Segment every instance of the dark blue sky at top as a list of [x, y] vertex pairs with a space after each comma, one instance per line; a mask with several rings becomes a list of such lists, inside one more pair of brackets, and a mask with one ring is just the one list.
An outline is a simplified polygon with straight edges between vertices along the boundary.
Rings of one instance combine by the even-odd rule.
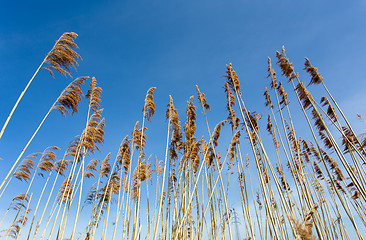
[[[187, 99], [192, 95], [196, 95], [195, 84], [199, 86], [213, 109], [209, 116], [212, 129], [217, 122], [226, 118], [223, 88], [226, 65], [231, 61], [241, 80], [244, 97], [249, 108], [265, 115], [264, 100], [262, 96], [264, 87], [268, 86], [267, 73], [267, 57], [270, 56], [275, 64], [275, 52], [285, 45], [288, 56], [305, 82], [310, 81], [308, 76], [303, 70], [304, 57], [308, 57], [324, 76], [327, 85], [357, 125], [356, 113], [366, 114], [365, 80], [366, 30], [366, 1], [360, 1], [215, 1], [148, 0], [120, 1], [2, 1], [0, 12], [0, 120], [1, 126], [24, 87], [56, 40], [65, 32], [72, 31], [78, 33], [77, 43], [79, 47], [78, 52], [83, 58], [73, 76], [95, 76], [103, 90], [102, 105], [106, 119], [106, 140], [102, 155], [111, 151], [114, 156], [123, 137], [131, 132], [136, 121], [141, 121], [142, 115], [141, 111], [147, 89], [153, 86], [157, 87], [154, 95], [157, 111], [152, 123], [148, 123], [148, 139], [152, 139], [151, 147], [158, 149], [159, 159], [163, 158], [166, 133], [165, 108], [169, 100], [168, 96], [172, 95], [183, 123]], [[70, 80], [58, 74], [54, 80], [46, 70], [41, 70], [32, 84], [15, 113], [0, 143], [1, 179], [19, 153], [50, 106]], [[85, 99], [77, 116], [64, 118], [54, 111], [25, 155], [35, 151], [42, 151], [46, 146], [55, 145], [65, 148], [70, 139], [81, 132], [85, 124], [87, 107]], [[202, 134], [207, 134], [203, 128]]]

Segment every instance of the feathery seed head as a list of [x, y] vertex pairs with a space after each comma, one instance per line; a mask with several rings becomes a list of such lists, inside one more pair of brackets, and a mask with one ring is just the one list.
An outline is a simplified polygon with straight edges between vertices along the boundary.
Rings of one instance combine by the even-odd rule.
[[190, 156], [189, 157], [192, 163], [193, 171], [195, 177], [200, 164], [200, 158], [199, 154], [201, 142], [201, 139], [200, 141], [196, 141], [194, 137], [192, 143], [191, 147]]
[[240, 143], [239, 141], [240, 135], [241, 137], [240, 131], [236, 131], [233, 136], [230, 143], [228, 157], [229, 155], [229, 160], [230, 160], [228, 164], [230, 170], [233, 165], [234, 165], [234, 161], [233, 161], [235, 156], [236, 150], [236, 145]]
[[90, 88], [85, 96], [90, 99], [88, 103], [91, 109], [95, 112], [97, 112], [100, 108], [100, 103], [101, 101], [100, 96], [102, 92], [102, 88], [98, 86], [97, 87], [97, 82], [95, 77], [92, 77], [92, 80], [90, 84]]
[[213, 132], [212, 137], [212, 142], [216, 148], [218, 146], [218, 142], [217, 142], [220, 136], [221, 129], [222, 125], [223, 127], [227, 121], [226, 120], [222, 120], [224, 121], [219, 122], [216, 126]]
[[273, 108], [273, 105], [270, 98], [270, 95], [268, 94], [267, 87], [265, 87], [265, 90], [263, 95], [264, 95], [266, 99], [265, 106], [270, 106], [268, 107]]
[[[137, 121], [135, 125], [134, 130], [132, 133], [132, 141], [135, 145], [136, 149], [141, 149], [143, 153], [143, 151], [146, 143], [146, 138], [145, 130], [147, 130], [147, 128], [146, 127], [139, 129], [138, 126], [139, 122]], [[143, 155], [144, 157], [144, 154]]]
[[71, 68], [77, 69], [78, 64], [77, 60], [82, 58], [80, 56], [74, 49], [78, 47], [74, 41], [78, 35], [72, 32], [66, 32], [57, 40], [55, 45], [52, 49], [47, 55], [46, 60], [48, 67], [43, 67], [49, 71], [52, 77], [54, 77], [53, 69], [65, 76], [67, 75], [71, 77]]
[[[38, 163], [37, 169], [40, 169], [41, 171], [48, 172], [52, 171], [54, 167], [55, 166], [53, 162], [56, 160], [56, 155], [54, 151], [55, 150], [59, 150], [59, 148], [55, 146], [51, 146], [51, 147], [46, 148], [44, 152], [42, 154], [40, 158], [39, 165]], [[43, 173], [41, 172], [37, 173], [43, 177]]]
[[335, 108], [332, 106], [327, 97], [323, 96], [321, 99], [320, 104], [321, 102], [323, 107], [328, 106], [327, 110], [327, 114], [334, 122], [338, 122], [338, 117], [335, 111]]
[[149, 120], [147, 121], [151, 121], [151, 117], [154, 115], [155, 111], [155, 105], [153, 97], [154, 89], [155, 91], [156, 87], [151, 87], [147, 92], [146, 98], [145, 99], [145, 103], [143, 108], [143, 112], [146, 113], [146, 118]]
[[308, 58], [305, 57], [305, 64], [304, 70], [306, 70], [311, 76], [311, 80], [309, 84], [309, 85], [314, 84], [318, 84], [322, 83], [324, 79], [318, 71], [318, 69], [317, 68], [312, 66]]
[[289, 104], [291, 102], [287, 100], [287, 93], [284, 88], [283, 89], [282, 83], [280, 80], [277, 88], [279, 94], [282, 98], [281, 102], [280, 103], [281, 105], [285, 105], [285, 106]]
[[277, 63], [280, 67], [282, 71], [282, 75], [284, 75], [289, 78], [289, 82], [298, 77], [298, 74], [294, 72], [294, 66], [293, 68], [291, 61], [290, 63], [288, 59], [286, 56], [284, 46], [282, 48], [282, 53], [278, 53], [280, 52], [276, 51], [276, 56], [278, 60]]
[[188, 105], [186, 110], [187, 118], [186, 122], [184, 126], [184, 130], [186, 135], [186, 144], [188, 144], [189, 145], [191, 140], [194, 136], [196, 129], [196, 123], [195, 125], [196, 119], [196, 107], [193, 103], [193, 96], [191, 96], [188, 102]]
[[276, 73], [273, 69], [271, 64], [271, 60], [268, 56], [268, 71], [269, 75], [267, 76], [268, 78], [271, 77], [271, 88], [273, 89], [277, 88], [277, 86]]
[[34, 161], [40, 153], [34, 153], [32, 154], [31, 154], [21, 161], [21, 162], [13, 174], [14, 177], [22, 181], [23, 180], [27, 182], [30, 180], [31, 171], [36, 163]]
[[55, 162], [54, 171], [59, 174], [63, 176], [64, 176], [64, 172], [65, 172], [68, 166], [72, 161], [73, 160], [69, 160], [61, 159], [63, 160], [59, 160]]
[[302, 102], [304, 109], [306, 109], [313, 105], [314, 100], [312, 96], [309, 91], [308, 91], [303, 83], [304, 82], [299, 82], [296, 88], [297, 91], [299, 95], [299, 97]]
[[57, 103], [54, 108], [55, 109], [59, 110], [64, 117], [69, 113], [69, 110], [72, 110], [72, 113], [77, 113], [78, 111], [78, 107], [81, 101], [81, 96], [85, 96], [84, 95], [81, 89], [81, 85], [90, 77], [79, 77], [70, 83], [63, 91], [60, 95], [57, 100]]
[[110, 154], [112, 153], [108, 153], [104, 160], [102, 160], [100, 171], [100, 176], [103, 177], [103, 176], [108, 177], [109, 172], [110, 174], [111, 168], [111, 167], [109, 163], [110, 158]]
[[85, 169], [84, 175], [86, 178], [90, 178], [92, 177], [94, 178], [95, 176], [93, 172], [96, 172], [97, 170], [96, 166], [97, 166], [99, 160], [97, 159], [92, 159], [88, 164]]
[[26, 193], [21, 193], [17, 195], [12, 199], [12, 202], [10, 206], [11, 209], [18, 210], [22, 208], [26, 209], [26, 206], [30, 198], [30, 195]]
[[73, 175], [71, 175], [63, 181], [59, 190], [57, 197], [58, 202], [61, 203], [61, 202], [65, 203], [71, 199], [73, 191], [73, 186], [71, 181], [73, 177]]
[[158, 161], [157, 157], [155, 155], [155, 163], [154, 165], [155, 169], [153, 170], [156, 174], [158, 178], [159, 176], [163, 171], [164, 167], [164, 161], [160, 160], [162, 161]]
[[210, 110], [210, 107], [207, 103], [205, 96], [205, 94], [200, 92], [200, 91], [197, 85], [196, 84], [196, 88], [198, 95], [198, 97], [199, 101], [204, 109], [209, 110]]
[[182, 140], [183, 136], [182, 136], [180, 123], [179, 118], [177, 111], [174, 106], [172, 97], [170, 96], [169, 95], [170, 100], [166, 113], [167, 118], [172, 126], [173, 129], [171, 143], [169, 149], [171, 158], [175, 160], [179, 159], [178, 158], [178, 151], [183, 148], [183, 144]]
[[229, 87], [229, 84], [226, 82], [224, 87], [227, 99], [227, 110], [229, 113], [228, 119], [229, 123], [235, 130], [238, 128], [240, 120], [238, 117], [236, 117], [234, 109], [231, 107], [235, 105], [235, 97]]
[[129, 144], [131, 140], [128, 139], [128, 134], [124, 139], [121, 144], [117, 158], [118, 161], [120, 165], [122, 165], [124, 173], [127, 174], [130, 166], [130, 148]]
[[230, 62], [229, 65], [226, 65], [227, 69], [226, 73], [228, 74], [223, 76], [227, 78], [227, 82], [232, 90], [232, 91], [237, 92], [239, 91], [241, 87], [240, 84], [238, 77], [236, 73], [232, 67], [232, 65]]

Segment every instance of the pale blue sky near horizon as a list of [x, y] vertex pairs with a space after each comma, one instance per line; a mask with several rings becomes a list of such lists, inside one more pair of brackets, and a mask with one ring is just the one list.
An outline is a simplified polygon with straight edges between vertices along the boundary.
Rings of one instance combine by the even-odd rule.
[[[267, 56], [271, 57], [274, 65], [276, 61], [275, 52], [285, 45], [287, 55], [305, 83], [309, 83], [309, 76], [303, 71], [304, 57], [308, 57], [324, 77], [326, 83], [358, 131], [365, 132], [365, 124], [357, 120], [356, 113], [366, 115], [365, 79], [366, 33], [366, 1], [292, 1], [288, 0], [270, 1], [229, 1], [207, 0], [185, 1], [180, 0], [130, 1], [113, 0], [103, 1], [13, 1], [2, 1], [0, 14], [0, 126], [4, 122], [19, 95], [45, 56], [62, 33], [73, 31], [79, 35], [75, 42], [79, 45], [78, 52], [83, 59], [72, 77], [95, 76], [103, 90], [102, 103], [106, 120], [105, 143], [102, 148], [101, 158], [109, 152], [114, 156], [122, 139], [131, 133], [136, 122], [142, 119], [141, 111], [146, 92], [152, 86], [157, 87], [154, 95], [157, 108], [156, 114], [147, 126], [148, 143], [162, 160], [166, 134], [165, 109], [171, 95], [184, 123], [186, 102], [191, 95], [196, 96], [195, 84], [205, 93], [212, 110], [208, 115], [212, 130], [217, 122], [226, 119], [225, 104], [225, 95], [222, 88], [224, 83], [225, 65], [231, 62], [238, 73], [247, 107], [266, 116], [268, 110], [264, 107], [263, 88], [268, 86], [267, 73]], [[1, 180], [26, 143], [45, 113], [71, 79], [56, 74], [56, 79], [52, 78], [46, 70], [41, 70], [25, 95], [0, 141], [0, 176]], [[63, 117], [58, 113], [53, 112], [24, 156], [37, 151], [41, 151], [48, 146], [55, 145], [65, 148], [72, 137], [81, 133], [85, 124], [86, 100], [84, 100], [78, 115]], [[17, 191], [13, 188], [6, 198], [12, 197]], [[279, 79], [285, 81], [276, 67]], [[318, 87], [310, 87], [316, 94]], [[205, 128], [202, 133], [207, 135]]]

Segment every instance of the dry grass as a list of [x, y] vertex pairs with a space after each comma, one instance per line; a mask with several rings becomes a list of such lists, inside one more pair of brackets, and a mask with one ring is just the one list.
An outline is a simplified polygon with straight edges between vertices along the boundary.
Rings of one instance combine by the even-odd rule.
[[[154, 165], [147, 154], [150, 150], [147, 127], [153, 119], [156, 108], [154, 101], [155, 87], [148, 89], [142, 111], [142, 115], [131, 131], [131, 139], [128, 135], [122, 140], [115, 157], [110, 152], [102, 161], [92, 157], [103, 145], [105, 120], [102, 109], [102, 89], [95, 78], [91, 79], [87, 93], [83, 93], [84, 84], [90, 77], [76, 78], [62, 91], [9, 171], [0, 187], [2, 197], [10, 181], [19, 181], [27, 187], [27, 191], [14, 197], [0, 223], [2, 239], [65, 239], [66, 235], [72, 239], [238, 239], [235, 225], [240, 218], [243, 239], [348, 239], [355, 237], [363, 239], [366, 223], [366, 187], [365, 170], [366, 156], [364, 135], [355, 133], [345, 116], [325, 85], [326, 81], [306, 57], [304, 70], [311, 75], [308, 85], [302, 81], [282, 47], [281, 52], [276, 52], [277, 64], [283, 75], [279, 78], [268, 57], [268, 88], [264, 88], [264, 104], [268, 110], [264, 121], [262, 116], [246, 106], [239, 79], [231, 63], [226, 66], [224, 90], [227, 119], [216, 124], [212, 131], [206, 111], [210, 111], [209, 99], [196, 85], [197, 101], [193, 96], [188, 99], [185, 120], [183, 124], [170, 96], [166, 111], [167, 127], [163, 161], [156, 158]], [[89, 99], [86, 124], [80, 135], [72, 140], [61, 158], [57, 160], [57, 147], [49, 147], [41, 153], [34, 153], [21, 160], [22, 156], [51, 111], [57, 108], [65, 117], [69, 112], [77, 113], [83, 97]], [[47, 63], [51, 75], [55, 71], [71, 77], [71, 69], [78, 66], [77, 60], [81, 58], [76, 52], [75, 33], [64, 33], [41, 64]], [[301, 111], [307, 124], [300, 127], [294, 122], [291, 113]], [[43, 188], [42, 192], [33, 192], [32, 185], [37, 174], [45, 178], [44, 182], [37, 181]], [[327, 96], [312, 96], [309, 85], [319, 85]], [[231, 207], [231, 200], [240, 197], [240, 206], [237, 210]], [[48, 197], [41, 212], [37, 211], [45, 192]], [[197, 123], [198, 119], [204, 119], [207, 129], [199, 129], [205, 125]], [[224, 133], [231, 136], [227, 139], [219, 137]], [[27, 224], [29, 214], [33, 214], [31, 223]], [[205, 131], [209, 133], [205, 136], [196, 136]], [[88, 192], [82, 189], [91, 186]], [[50, 181], [51, 187], [45, 188]]]

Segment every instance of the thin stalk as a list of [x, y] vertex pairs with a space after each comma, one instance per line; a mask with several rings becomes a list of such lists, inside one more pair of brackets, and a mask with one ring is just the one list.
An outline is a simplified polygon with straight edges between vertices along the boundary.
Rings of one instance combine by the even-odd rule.
[[29, 231], [28, 238], [29, 238], [32, 228], [34, 221], [39, 205], [39, 204], [41, 200], [45, 189], [52, 173], [52, 170], [49, 174], [47, 179], [45, 183], [40, 196], [37, 203], [36, 207], [34, 211], [32, 220], [31, 225]]
[[26, 215], [28, 211], [31, 199], [33, 195], [33, 193], [31, 193], [27, 206], [25, 210], [25, 212], [23, 218], [21, 222], [21, 225], [18, 233], [17, 236], [16, 240], [18, 240], [21, 233], [22, 228], [25, 223], [26, 219]]
[[167, 136], [166, 146], [164, 162], [164, 167], [162, 179], [161, 191], [160, 192], [159, 205], [157, 213], [157, 218], [156, 220], [154, 232], [153, 239], [156, 240], [159, 223], [160, 217], [160, 213], [162, 209], [163, 197], [164, 188], [166, 171], [166, 167], [168, 156], [169, 137], [170, 135], [170, 119], [168, 123]]
[[[4, 124], [0, 133], [0, 140], [2, 136], [13, 114], [23, 96], [32, 82], [35, 77], [38, 73], [39, 71], [42, 67], [45, 62], [46, 62], [50, 52], [49, 52], [43, 60], [39, 67], [38, 67], [36, 71], [33, 75], [32, 77], [27, 84], [25, 88], [22, 92], [18, 98], [9, 115]], [[61, 39], [57, 40], [55, 44], [51, 50], [52, 52], [52, 49], [59, 43], [57, 42]], [[0, 188], [1, 190], [1, 185]]]

